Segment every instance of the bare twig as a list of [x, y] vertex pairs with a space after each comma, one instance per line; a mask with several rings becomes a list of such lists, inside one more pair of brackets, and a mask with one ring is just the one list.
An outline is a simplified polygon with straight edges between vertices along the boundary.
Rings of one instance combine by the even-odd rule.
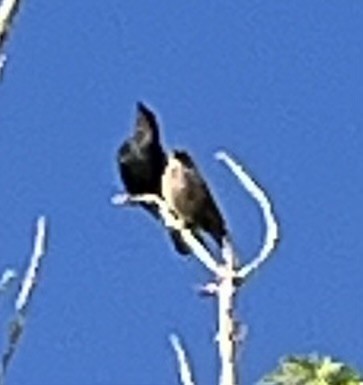
[[28, 306], [38, 278], [42, 258], [45, 254], [46, 238], [47, 237], [45, 217], [40, 217], [37, 222], [37, 228], [35, 238], [33, 251], [28, 268], [24, 276], [19, 293], [16, 300], [15, 307], [15, 315], [9, 326], [8, 339], [7, 347], [2, 355], [1, 363], [0, 384], [3, 384], [6, 371], [19, 343], [22, 334], [24, 329], [26, 317], [26, 310]]
[[5, 375], [11, 360], [15, 352], [21, 336], [23, 332], [25, 324], [25, 317], [21, 313], [17, 313], [14, 318], [14, 319], [10, 321], [9, 325], [8, 336], [8, 341], [6, 349], [2, 355], [1, 365], [0, 380], [0, 385], [4, 385]]
[[184, 385], [195, 385], [193, 378], [192, 372], [188, 361], [187, 355], [178, 337], [174, 334], [172, 334], [169, 338], [176, 355], [179, 366], [179, 372], [181, 383]]
[[20, 1], [21, 0], [3, 0], [1, 4], [0, 5], [0, 49], [1, 49], [6, 39], [11, 25], [15, 16], [19, 9]]
[[[237, 344], [240, 338], [239, 333], [236, 326], [237, 322], [234, 318], [233, 310], [236, 287], [236, 278], [243, 281], [247, 279], [247, 276], [261, 266], [267, 259], [275, 247], [278, 237], [278, 226], [272, 211], [272, 206], [265, 193], [251, 177], [243, 170], [242, 166], [238, 164], [228, 155], [224, 152], [218, 152], [216, 155], [217, 159], [222, 160], [238, 178], [248, 191], [257, 201], [262, 209], [267, 229], [264, 243], [262, 249], [254, 260], [237, 271], [233, 267], [236, 256], [232, 247], [223, 247], [223, 255], [225, 263], [225, 274], [219, 285], [218, 296], [218, 340], [221, 363], [220, 385], [237, 385], [236, 354]], [[231, 245], [227, 243], [226, 246]]]
[[273, 213], [272, 204], [263, 190], [246, 172], [241, 165], [236, 163], [229, 155], [222, 151], [221, 151], [216, 154], [216, 158], [223, 161], [236, 176], [252, 196], [256, 199], [262, 210], [266, 225], [266, 233], [263, 246], [258, 255], [248, 264], [244, 266], [238, 271], [237, 275], [241, 280], [246, 280], [248, 276], [259, 268], [269, 257], [276, 246], [279, 237], [277, 221]]
[[37, 279], [42, 257], [45, 255], [46, 239], [47, 234], [46, 231], [46, 222], [45, 217], [40, 217], [37, 222], [37, 230], [35, 238], [33, 253], [31, 257], [30, 263], [28, 269], [25, 274], [24, 278], [22, 282], [21, 288], [16, 301], [16, 311], [22, 312], [25, 308], [29, 301], [34, 289]]
[[6, 61], [6, 56], [1, 52], [3, 48], [5, 41], [7, 40], [9, 31], [12, 24], [15, 16], [19, 9], [20, 4], [20, 0], [3, 0], [0, 6], [0, 77], [2, 74]]

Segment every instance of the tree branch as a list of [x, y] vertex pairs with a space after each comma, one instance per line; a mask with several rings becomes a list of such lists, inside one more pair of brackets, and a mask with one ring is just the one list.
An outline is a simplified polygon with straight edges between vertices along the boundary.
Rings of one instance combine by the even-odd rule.
[[28, 306], [38, 278], [41, 265], [41, 258], [45, 255], [46, 237], [47, 239], [46, 222], [45, 217], [40, 217], [37, 222], [37, 228], [35, 238], [33, 251], [28, 268], [24, 276], [19, 293], [16, 300], [15, 307], [15, 317], [10, 321], [8, 336], [8, 342], [1, 359], [0, 384], [3, 384], [6, 371], [19, 343], [22, 334], [24, 329], [26, 317], [26, 311]]
[[20, 4], [20, 0], [3, 0], [0, 6], [0, 75], [2, 74], [6, 62], [6, 58], [5, 54], [1, 53], [6, 40], [7, 40], [9, 31], [13, 22], [15, 16], [19, 9]]
[[272, 204], [263, 190], [246, 172], [241, 165], [237, 164], [228, 154], [220, 150], [216, 155], [216, 159], [223, 161], [228, 167], [237, 177], [247, 190], [258, 203], [261, 208], [266, 224], [266, 233], [263, 246], [258, 255], [249, 263], [241, 268], [237, 273], [237, 277], [243, 280], [246, 280], [248, 276], [259, 268], [268, 258], [276, 247], [279, 237], [278, 224], [273, 212]]
[[243, 170], [242, 166], [238, 164], [228, 155], [224, 152], [217, 152], [216, 158], [224, 162], [237, 177], [247, 190], [257, 201], [261, 207], [266, 224], [267, 229], [263, 247], [255, 259], [237, 271], [234, 267], [234, 263], [237, 257], [229, 241], [223, 248], [223, 258], [225, 262], [225, 274], [218, 287], [218, 341], [221, 364], [220, 385], [237, 385], [236, 356], [237, 344], [239, 340], [239, 332], [236, 327], [237, 322], [234, 318], [233, 310], [236, 291], [236, 281], [245, 281], [250, 274], [261, 266], [267, 259], [276, 246], [278, 238], [278, 226], [272, 210], [272, 205], [264, 192], [252, 178]]
[[235, 328], [236, 321], [234, 319], [234, 302], [236, 290], [234, 279], [235, 275], [232, 266], [226, 266], [225, 275], [221, 280], [218, 286], [217, 296], [218, 308], [218, 331], [217, 338], [220, 360], [221, 367], [219, 385], [237, 385], [237, 375], [235, 359], [238, 338]]
[[179, 372], [181, 383], [184, 385], [195, 385], [192, 373], [185, 350], [184, 350], [178, 337], [174, 334], [172, 334], [169, 338], [176, 355], [179, 366]]
[[29, 302], [32, 294], [34, 290], [38, 275], [41, 264], [41, 258], [45, 255], [46, 241], [46, 222], [45, 217], [40, 217], [37, 222], [37, 229], [34, 244], [33, 253], [31, 257], [30, 263], [23, 280], [21, 286], [21, 288], [16, 301], [16, 311], [23, 312], [26, 306]]
[[[202, 290], [203, 294], [216, 296], [218, 308], [218, 331], [217, 338], [221, 369], [219, 383], [221, 385], [237, 385], [236, 352], [240, 337], [236, 319], [234, 318], [235, 296], [240, 283], [245, 281], [250, 274], [258, 269], [268, 258], [276, 246], [278, 238], [278, 225], [273, 213], [272, 205], [264, 191], [246, 172], [243, 168], [224, 152], [218, 152], [215, 157], [225, 163], [230, 170], [234, 173], [247, 190], [257, 201], [262, 210], [267, 229], [263, 245], [259, 253], [252, 261], [241, 268], [236, 267], [237, 256], [234, 249], [232, 241], [226, 237], [222, 247], [222, 255], [223, 263], [217, 263], [211, 254], [196, 238], [190, 230], [183, 227], [183, 223], [171, 212], [164, 200], [157, 196], [148, 194], [140, 196], [117, 195], [113, 199], [113, 204], [138, 204], [142, 202], [157, 206], [165, 226], [179, 231], [184, 241], [188, 245], [200, 262], [215, 275], [215, 281], [204, 286]], [[181, 378], [184, 385], [193, 383], [185, 354], [177, 338], [172, 336], [171, 341], [178, 358]]]
[[133, 196], [125, 194], [116, 194], [112, 199], [112, 204], [118, 205], [146, 203], [157, 206], [161, 217], [166, 227], [174, 229], [180, 232], [184, 242], [188, 245], [200, 262], [209, 270], [219, 276], [220, 272], [220, 267], [209, 252], [197, 238], [195, 237], [190, 229], [184, 227], [182, 221], [177, 218], [169, 209], [165, 201], [158, 196], [153, 194], [133, 195]]

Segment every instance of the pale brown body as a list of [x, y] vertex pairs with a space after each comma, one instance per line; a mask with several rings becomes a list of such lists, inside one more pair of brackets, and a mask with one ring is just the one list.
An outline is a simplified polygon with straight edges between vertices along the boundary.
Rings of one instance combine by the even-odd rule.
[[169, 154], [162, 178], [161, 188], [163, 197], [170, 208], [181, 219], [185, 222], [185, 226], [197, 230], [202, 230], [210, 234], [221, 247], [223, 238], [227, 233], [225, 223], [223, 218], [216, 204], [206, 183], [203, 179], [196, 166], [189, 155], [183, 151], [174, 151]]

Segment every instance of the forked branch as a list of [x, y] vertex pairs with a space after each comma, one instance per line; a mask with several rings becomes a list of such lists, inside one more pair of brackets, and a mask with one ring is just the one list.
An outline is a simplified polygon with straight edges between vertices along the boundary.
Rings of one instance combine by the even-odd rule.
[[248, 175], [241, 165], [236, 163], [227, 153], [221, 151], [216, 154], [216, 158], [224, 162], [227, 166], [240, 181], [251, 195], [258, 203], [262, 211], [266, 226], [266, 233], [263, 245], [257, 256], [249, 263], [241, 268], [237, 273], [237, 277], [244, 281], [266, 261], [276, 247], [279, 238], [278, 223], [273, 212], [272, 204], [267, 195], [259, 185], [254, 181], [252, 177]]
[[19, 293], [16, 300], [15, 307], [15, 314], [9, 325], [8, 340], [6, 348], [2, 355], [1, 360], [0, 384], [3, 384], [5, 375], [8, 367], [18, 345], [23, 332], [26, 318], [26, 312], [39, 277], [39, 273], [42, 259], [46, 251], [46, 246], [47, 230], [45, 217], [40, 217], [37, 222], [37, 226], [34, 244], [33, 252], [31, 256], [29, 266], [24, 276]]
[[[215, 275], [215, 281], [206, 285], [204, 293], [216, 296], [218, 308], [218, 331], [217, 338], [221, 367], [219, 385], [237, 385], [236, 354], [239, 337], [238, 323], [234, 317], [235, 297], [239, 284], [244, 281], [266, 261], [276, 246], [278, 238], [278, 225], [272, 210], [272, 205], [263, 189], [248, 175], [241, 165], [237, 164], [231, 157], [224, 152], [218, 152], [216, 155], [217, 159], [222, 160], [237, 177], [251, 195], [255, 198], [262, 210], [264, 219], [266, 223], [266, 233], [263, 245], [257, 256], [249, 263], [240, 268], [236, 267], [237, 256], [230, 240], [226, 240], [223, 246], [222, 255], [223, 263], [218, 263], [210, 253], [199, 241], [188, 228], [183, 227], [183, 222], [172, 213], [164, 200], [155, 195], [147, 194], [140, 196], [117, 195], [113, 199], [113, 204], [133, 204], [146, 203], [157, 206], [165, 226], [179, 231], [183, 239], [200, 262]], [[185, 353], [177, 339], [174, 335], [171, 340], [179, 362], [179, 371], [183, 385], [194, 385]]]

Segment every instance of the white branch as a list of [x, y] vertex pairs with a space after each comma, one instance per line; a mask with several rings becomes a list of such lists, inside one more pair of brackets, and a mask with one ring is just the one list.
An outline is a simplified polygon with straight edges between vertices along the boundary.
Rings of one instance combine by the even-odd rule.
[[1, 356], [0, 365], [0, 384], [3, 385], [8, 367], [13, 356], [19, 344], [20, 338], [24, 329], [26, 317], [26, 309], [34, 289], [39, 273], [41, 262], [41, 260], [45, 253], [46, 233], [46, 224], [45, 217], [39, 217], [37, 223], [37, 228], [34, 243], [33, 251], [28, 268], [24, 275], [20, 290], [15, 303], [15, 315], [9, 324], [8, 341], [4, 351]]
[[235, 325], [235, 321], [233, 317], [234, 301], [234, 297], [236, 288], [233, 282], [234, 276], [234, 271], [227, 269], [225, 278], [222, 279], [219, 285], [217, 297], [218, 303], [218, 333], [217, 338], [221, 367], [219, 385], [237, 385], [236, 364], [235, 360], [236, 354], [237, 337], [234, 325]]
[[195, 385], [193, 378], [192, 373], [185, 350], [184, 350], [178, 337], [174, 334], [173, 334], [169, 337], [172, 346], [175, 352], [179, 366], [179, 372], [181, 383], [184, 385]]
[[0, 6], [0, 78], [2, 74], [6, 63], [6, 55], [1, 52], [3, 46], [7, 38], [11, 25], [16, 14], [19, 8], [20, 0], [3, 0]]
[[20, 0], [3, 0], [1, 4], [0, 5], [0, 49], [1, 47], [3, 42], [4, 42], [10, 26], [17, 11], [20, 3]]
[[46, 239], [47, 235], [46, 228], [46, 222], [45, 217], [40, 217], [37, 222], [37, 229], [35, 237], [33, 252], [28, 269], [25, 274], [22, 282], [20, 291], [17, 298], [15, 307], [18, 312], [22, 312], [28, 303], [31, 295], [34, 289], [37, 279], [37, 277], [41, 263], [41, 260], [45, 253]]
[[[184, 228], [182, 223], [169, 209], [166, 203], [158, 196], [149, 194], [138, 196], [117, 195], [113, 199], [113, 204], [138, 203], [143, 202], [157, 206], [166, 227], [177, 230], [198, 259], [203, 264], [216, 275], [216, 281], [208, 284], [203, 289], [203, 293], [216, 296], [218, 308], [218, 331], [217, 338], [221, 369], [220, 374], [219, 385], [237, 385], [236, 354], [237, 346], [240, 339], [240, 333], [236, 326], [237, 322], [234, 318], [235, 296], [239, 281], [244, 280], [264, 262], [275, 248], [278, 237], [278, 224], [273, 214], [272, 205], [262, 189], [246, 172], [243, 168], [224, 152], [217, 152], [216, 157], [224, 162], [237, 177], [247, 190], [257, 201], [262, 210], [266, 225], [266, 233], [263, 245], [257, 256], [249, 263], [238, 270], [236, 266], [237, 258], [232, 242], [227, 236], [224, 240], [222, 250], [223, 264], [218, 264], [213, 257], [198, 240], [189, 229]], [[170, 339], [178, 358], [180, 375], [183, 385], [192, 385], [193, 382], [186, 355], [177, 337], [173, 335]]]
[[133, 196], [122, 194], [116, 194], [112, 199], [112, 203], [116, 205], [143, 203], [153, 204], [158, 206], [159, 212], [164, 222], [164, 225], [168, 228], [172, 228], [179, 231], [184, 241], [193, 252], [197, 258], [205, 267], [218, 276], [220, 275], [220, 267], [209, 252], [193, 234], [191, 230], [183, 227], [183, 222], [177, 219], [169, 209], [165, 201], [158, 196], [153, 194], [133, 195]]
[[222, 151], [221, 151], [216, 154], [216, 158], [224, 162], [237, 177], [251, 195], [255, 198], [262, 210], [266, 225], [266, 233], [263, 246], [258, 255], [248, 264], [242, 267], [237, 273], [238, 277], [244, 280], [253, 272], [260, 267], [261, 264], [265, 262], [275, 248], [279, 237], [278, 230], [278, 224], [273, 212], [272, 205], [263, 189], [248, 175], [241, 165], [237, 164], [229, 155]]
[[228, 269], [232, 271], [236, 264], [237, 264], [238, 258], [234, 247], [233, 246], [232, 240], [230, 238], [230, 234], [223, 239], [222, 250], [222, 257], [225, 263], [225, 266], [228, 266]]

